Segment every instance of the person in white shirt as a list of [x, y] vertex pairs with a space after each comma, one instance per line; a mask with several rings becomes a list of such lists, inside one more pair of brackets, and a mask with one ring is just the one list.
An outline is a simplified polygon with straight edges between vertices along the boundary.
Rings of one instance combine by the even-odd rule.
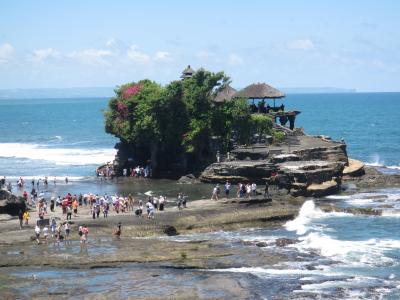
[[252, 183], [251, 188], [251, 189], [253, 196], [256, 196], [257, 192], [257, 187], [256, 183]]
[[164, 210], [164, 206], [165, 200], [164, 196], [160, 195], [159, 200], [159, 210], [162, 211]]
[[35, 230], [36, 240], [39, 245], [40, 243], [40, 234], [41, 230], [39, 226], [37, 225], [35, 226]]
[[147, 209], [147, 213], [149, 220], [150, 218], [153, 219], [154, 217], [154, 207], [153, 205], [149, 200], [146, 204]]
[[49, 230], [47, 226], [46, 225], [43, 229], [43, 235], [46, 243], [47, 243], [48, 237], [48, 232]]

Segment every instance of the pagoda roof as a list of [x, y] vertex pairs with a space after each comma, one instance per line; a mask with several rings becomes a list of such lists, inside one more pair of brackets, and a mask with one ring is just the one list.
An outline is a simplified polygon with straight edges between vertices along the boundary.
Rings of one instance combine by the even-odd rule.
[[193, 70], [189, 64], [183, 71], [181, 77], [182, 78], [188, 78], [192, 77], [193, 73], [195, 72], [194, 69]]

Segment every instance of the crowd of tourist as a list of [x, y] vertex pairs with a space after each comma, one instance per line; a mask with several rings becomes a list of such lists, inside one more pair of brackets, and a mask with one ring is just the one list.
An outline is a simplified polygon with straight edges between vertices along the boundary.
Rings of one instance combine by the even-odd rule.
[[[147, 178], [151, 177], [151, 169], [149, 165], [148, 165], [144, 167], [139, 166], [132, 168], [124, 168], [122, 171], [122, 176], [125, 177]], [[97, 176], [101, 179], [99, 180], [108, 179], [113, 179], [116, 175], [113, 166], [110, 164], [108, 164], [103, 167], [98, 169], [97, 174]]]
[[[129, 213], [136, 217], [145, 217], [149, 219], [155, 219], [155, 213], [164, 211], [166, 207], [167, 199], [164, 195], [154, 195], [150, 191], [145, 194], [147, 198], [135, 200], [132, 194], [125, 195], [101, 195], [89, 193], [85, 194], [77, 194], [67, 193], [64, 195], [46, 197], [43, 191], [49, 183], [47, 176], [42, 180], [40, 179], [31, 181], [32, 189], [29, 194], [25, 189], [27, 185], [24, 179], [19, 178], [16, 184], [17, 188], [25, 200], [27, 207], [36, 207], [37, 220], [34, 226], [35, 239], [37, 243], [47, 243], [51, 240], [55, 245], [68, 242], [71, 231], [71, 225], [77, 217], [80, 222], [84, 221], [80, 217], [95, 219], [103, 218], [106, 222], [110, 214], [117, 215], [121, 215]], [[20, 210], [18, 214], [20, 229], [31, 224], [28, 223], [31, 217], [28, 209], [25, 211]], [[179, 210], [186, 208], [188, 196], [182, 193], [178, 193], [176, 197], [176, 206]], [[87, 226], [81, 225], [78, 229], [81, 244], [86, 244], [89, 231]], [[4, 177], [0, 179], [0, 188], [7, 188], [11, 185], [10, 192], [13, 184]], [[147, 173], [139, 169], [134, 171], [135, 176], [145, 176]], [[118, 238], [121, 234], [121, 222], [114, 233]], [[38, 193], [40, 184], [43, 184], [43, 189]]]
[[[237, 187], [236, 196], [237, 198], [241, 198], [245, 197], [250, 198], [257, 195], [257, 184], [253, 182], [254, 183], [245, 183], [247, 184], [242, 183], [238, 183]], [[217, 184], [213, 189], [212, 193], [211, 200], [219, 200], [221, 197], [221, 188], [219, 184]], [[228, 199], [230, 195], [231, 185], [229, 181], [227, 181], [224, 186], [225, 196]]]

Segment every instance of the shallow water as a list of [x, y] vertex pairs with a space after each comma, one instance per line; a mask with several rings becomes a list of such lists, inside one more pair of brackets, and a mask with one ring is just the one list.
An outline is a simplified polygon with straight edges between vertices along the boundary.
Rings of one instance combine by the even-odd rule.
[[[9, 287], [14, 294], [20, 287], [31, 295], [46, 295], [57, 293], [66, 297], [79, 297], [107, 292], [110, 296], [123, 297], [153, 297], [187, 292], [199, 295], [205, 299], [237, 297], [244, 299], [280, 299], [284, 298], [303, 299], [398, 299], [400, 295], [400, 219], [397, 212], [399, 189], [379, 189], [361, 193], [333, 196], [316, 201], [306, 201], [296, 219], [277, 229], [249, 229], [232, 232], [218, 232], [160, 238], [184, 243], [191, 241], [218, 241], [218, 245], [227, 249], [239, 249], [248, 253], [239, 257], [226, 257], [223, 268], [198, 270], [170, 268], [170, 264], [127, 264], [109, 268], [91, 269], [25, 268], [8, 268], [2, 273], [9, 273]], [[355, 215], [346, 213], [325, 213], [318, 208], [318, 202], [325, 203], [330, 202], [347, 207], [362, 205], [366, 207], [380, 208], [378, 204], [393, 203], [393, 208], [384, 207], [386, 215], [380, 216]], [[118, 245], [115, 241], [106, 238], [94, 240], [89, 244], [88, 255], [95, 256], [101, 253], [113, 253]], [[31, 250], [40, 255], [43, 251], [63, 253], [79, 253], [79, 243], [73, 241], [70, 246], [59, 249], [51, 245], [40, 247], [32, 246]], [[278, 255], [282, 258], [279, 262], [265, 265], [254, 259], [254, 255], [259, 255], [260, 248], [265, 255]], [[278, 238], [295, 239], [299, 242], [278, 248], [275, 243]], [[265, 242], [266, 246], [262, 248], [257, 247], [255, 242]], [[11, 252], [5, 255], [19, 255]]]

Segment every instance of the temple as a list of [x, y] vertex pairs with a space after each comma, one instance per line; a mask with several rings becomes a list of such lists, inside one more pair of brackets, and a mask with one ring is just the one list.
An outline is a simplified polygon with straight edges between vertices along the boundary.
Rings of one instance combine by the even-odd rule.
[[[265, 83], [253, 83], [241, 90], [237, 91], [229, 85], [217, 93], [214, 99], [214, 103], [218, 104], [227, 101], [233, 101], [240, 98], [248, 98], [252, 113], [268, 114], [275, 123], [285, 127], [288, 125], [288, 129], [294, 130], [296, 116], [301, 112], [296, 110], [289, 111], [285, 111], [285, 107], [283, 103], [279, 106], [276, 106], [276, 99], [284, 99], [285, 94], [273, 87]], [[189, 64], [188, 67], [183, 70], [181, 77], [182, 80], [192, 77], [195, 71]], [[269, 103], [265, 103], [270, 100], [273, 100], [272, 107]]]
[[[289, 129], [294, 131], [296, 116], [301, 112], [296, 110], [292, 111], [285, 111], [284, 103], [279, 106], [276, 106], [276, 99], [282, 99], [286, 96], [282, 92], [271, 86], [264, 83], [254, 83], [237, 92], [237, 91], [228, 85], [215, 96], [214, 103], [221, 103], [225, 101], [234, 101], [235, 99], [244, 98], [248, 99], [252, 113], [267, 114], [272, 118], [277, 125], [278, 120], [281, 126], [286, 126], [289, 122]], [[269, 100], [273, 100], [273, 106], [265, 102]]]
[[195, 71], [192, 69], [190, 65], [188, 65], [188, 67], [184, 69], [182, 73], [181, 78], [183, 80], [187, 78], [191, 78], [193, 75]]

